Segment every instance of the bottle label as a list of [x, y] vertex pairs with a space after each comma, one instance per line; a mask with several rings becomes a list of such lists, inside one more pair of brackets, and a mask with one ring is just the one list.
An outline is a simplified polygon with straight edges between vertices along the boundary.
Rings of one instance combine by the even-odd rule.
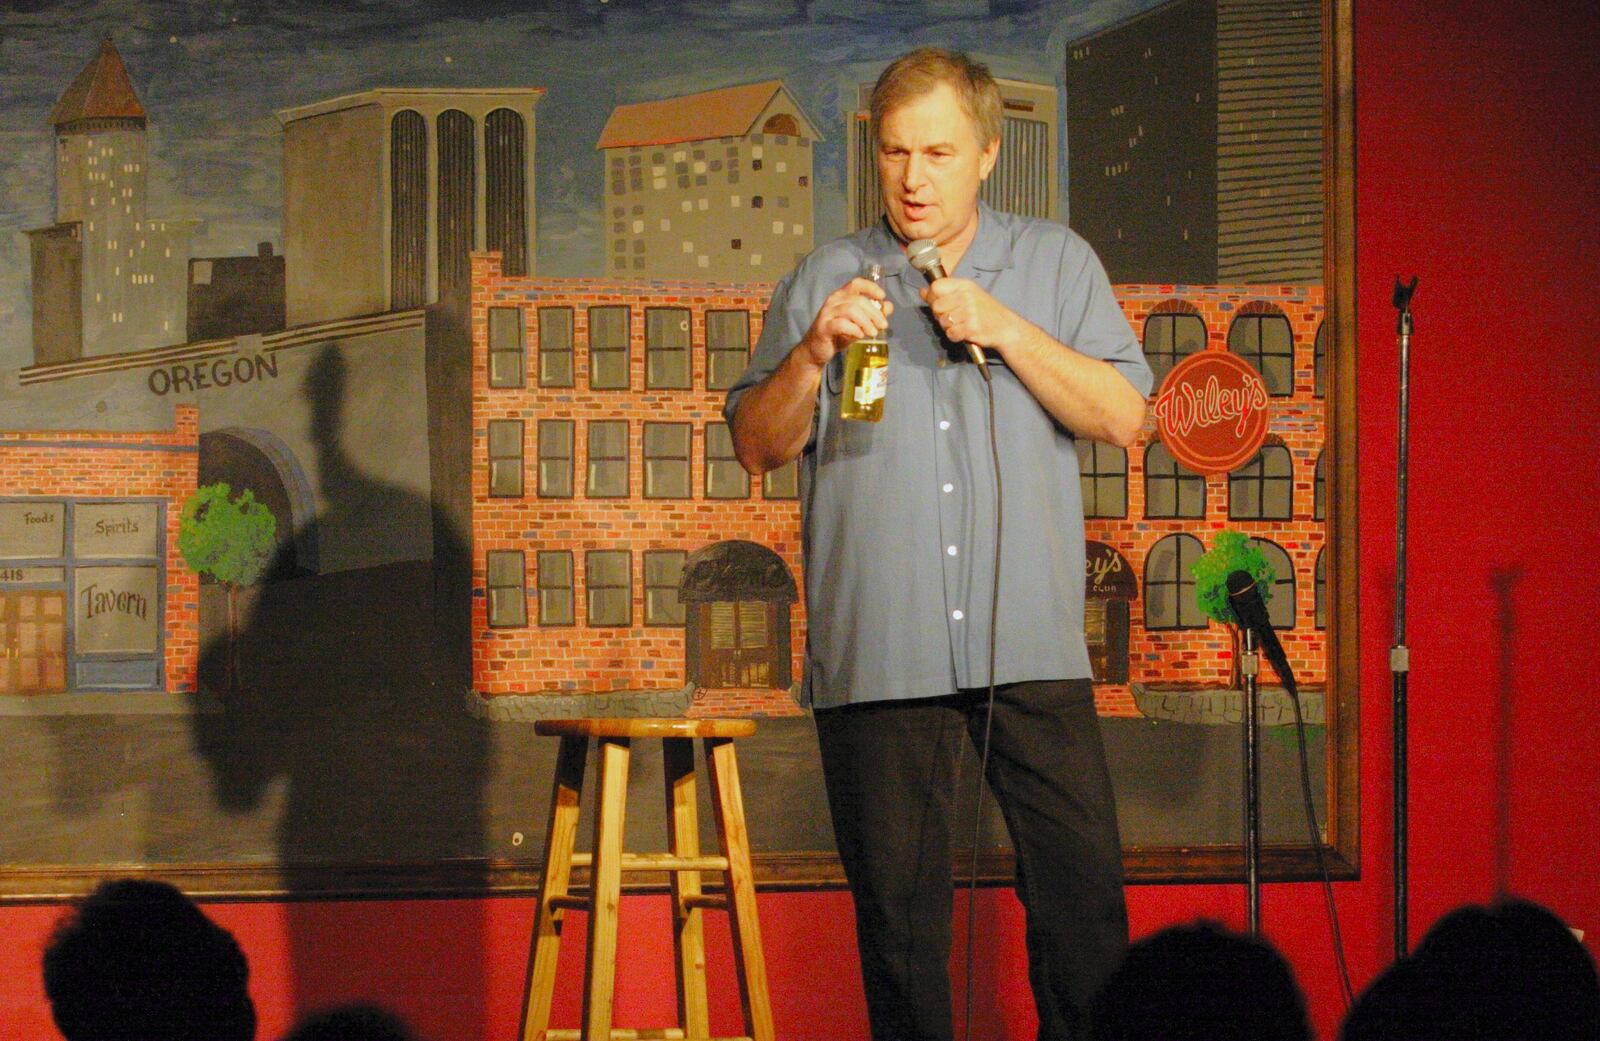
[[873, 366], [864, 368], [855, 391], [856, 402], [862, 406], [867, 406], [884, 398], [886, 394], [887, 374], [887, 366]]

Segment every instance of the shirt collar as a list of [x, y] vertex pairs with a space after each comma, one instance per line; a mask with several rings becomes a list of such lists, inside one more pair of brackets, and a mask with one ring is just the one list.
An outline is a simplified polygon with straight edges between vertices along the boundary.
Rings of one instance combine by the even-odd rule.
[[[980, 200], [978, 206], [978, 229], [973, 241], [960, 262], [977, 271], [997, 271], [1011, 267], [1013, 262], [1010, 236], [1004, 231], [999, 213]], [[907, 277], [911, 276], [922, 277], [910, 266], [900, 242], [891, 230], [886, 216], [880, 216], [865, 244], [866, 262], [880, 264], [885, 276]]]

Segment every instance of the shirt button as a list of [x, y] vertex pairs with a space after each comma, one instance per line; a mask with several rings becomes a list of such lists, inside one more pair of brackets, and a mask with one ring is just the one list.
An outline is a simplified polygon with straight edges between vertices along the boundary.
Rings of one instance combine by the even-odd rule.
[[946, 553], [951, 557], [957, 556], [958, 550], [955, 544], [947, 547]]
[[953, 483], [945, 483], [942, 487], [942, 491], [947, 494], [953, 492]]
[[964, 619], [964, 613], [959, 609], [957, 609], [952, 612], [952, 618], [957, 621]]
[[948, 430], [950, 425], [949, 421], [945, 420], [941, 420], [939, 423], [939, 428], [941, 431]]

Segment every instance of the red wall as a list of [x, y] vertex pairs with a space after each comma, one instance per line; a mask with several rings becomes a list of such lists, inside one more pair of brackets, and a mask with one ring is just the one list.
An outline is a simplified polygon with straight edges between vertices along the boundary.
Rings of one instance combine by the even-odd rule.
[[[1594, 400], [1600, 389], [1600, 310], [1595, 297], [1600, 72], [1593, 56], [1600, 20], [1588, 0], [1519, 4], [1357, 0], [1359, 219], [1363, 881], [1337, 887], [1345, 941], [1358, 987], [1383, 966], [1391, 948], [1389, 669], [1394, 537], [1396, 353], [1390, 291], [1395, 274], [1419, 274], [1412, 380], [1409, 642], [1411, 649], [1412, 922], [1415, 935], [1455, 903], [1486, 899], [1503, 886], [1543, 901], [1600, 941], [1600, 894], [1592, 852], [1600, 793], [1600, 738], [1586, 653], [1600, 643], [1595, 533], [1600, 530], [1600, 478]], [[506, 1037], [514, 1031], [531, 910], [526, 900], [218, 906], [212, 912], [240, 937], [251, 960], [264, 1040], [281, 1035], [299, 1006], [370, 997], [397, 1007], [430, 1039]], [[862, 1038], [864, 1017], [842, 893], [763, 894], [761, 904], [779, 1025], [785, 1038]], [[1017, 906], [1007, 893], [980, 894], [984, 936], [976, 1038], [1031, 1038]], [[1296, 965], [1323, 1037], [1330, 1037], [1341, 1011], [1318, 888], [1299, 884], [1265, 889], [1264, 925]], [[37, 977], [37, 955], [57, 908], [0, 908], [0, 1036], [53, 1038]], [[667, 936], [660, 897], [628, 901], [620, 1013], [637, 1024], [666, 1018], [671, 992], [660, 976]], [[1136, 887], [1130, 896], [1136, 933], [1204, 913], [1242, 925], [1242, 895], [1237, 887]], [[715, 1029], [730, 1033], [736, 1008], [724, 990]], [[713, 971], [729, 979], [727, 945], [715, 952]]]

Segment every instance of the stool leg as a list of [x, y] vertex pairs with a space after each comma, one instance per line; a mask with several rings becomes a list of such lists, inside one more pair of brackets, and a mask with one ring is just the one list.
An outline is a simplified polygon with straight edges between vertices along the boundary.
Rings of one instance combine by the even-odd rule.
[[628, 739], [603, 737], [600, 741], [600, 782], [591, 877], [591, 895], [582, 1041], [611, 1041], [620, 895], [621, 862], [630, 750]]
[[547, 1028], [552, 1005], [563, 912], [550, 906], [551, 897], [567, 895], [579, 813], [579, 801], [588, 746], [588, 738], [568, 737], [562, 739], [554, 778], [550, 816], [546, 839], [546, 854], [526, 983], [524, 1013], [520, 1033], [521, 1041], [542, 1041]]
[[729, 864], [727, 891], [739, 988], [746, 1024], [753, 1041], [773, 1041], [774, 1033], [766, 970], [758, 920], [751, 859], [733, 742], [727, 739], [707, 739], [705, 743], [713, 797], [716, 804], [718, 833]]
[[[696, 871], [670, 872], [674, 918], [674, 936], [677, 959], [677, 989], [679, 1020], [688, 1038], [710, 1037], [704, 937], [704, 915], [702, 909], [686, 907], [686, 898], [701, 895], [700, 873]], [[675, 856], [694, 857], [700, 853], [693, 743], [691, 739], [668, 738], [663, 741], [666, 787], [669, 851]]]

